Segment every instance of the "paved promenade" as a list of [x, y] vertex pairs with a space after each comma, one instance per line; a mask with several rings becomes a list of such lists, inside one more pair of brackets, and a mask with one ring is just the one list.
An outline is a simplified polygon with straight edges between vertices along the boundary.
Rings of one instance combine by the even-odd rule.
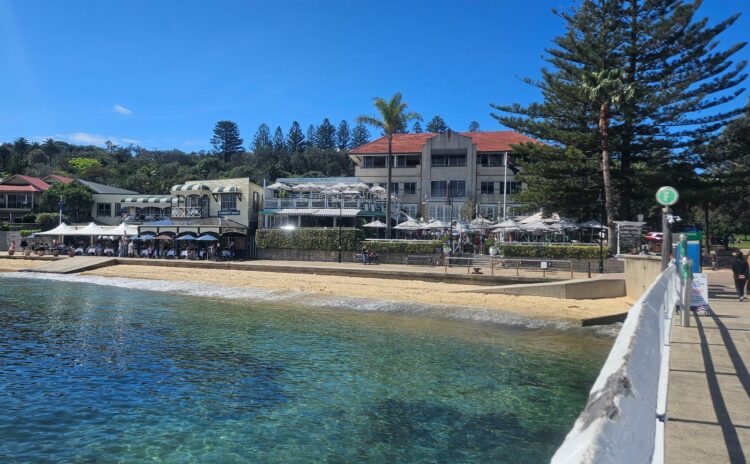
[[[731, 270], [714, 271], [708, 271], [710, 304], [715, 314], [711, 316], [693, 317], [690, 328], [674, 326], [671, 347], [668, 408], [668, 419], [666, 427], [666, 463], [745, 463], [750, 461], [750, 341], [750, 301], [739, 302], [735, 294]], [[679, 325], [679, 316], [674, 321]]]

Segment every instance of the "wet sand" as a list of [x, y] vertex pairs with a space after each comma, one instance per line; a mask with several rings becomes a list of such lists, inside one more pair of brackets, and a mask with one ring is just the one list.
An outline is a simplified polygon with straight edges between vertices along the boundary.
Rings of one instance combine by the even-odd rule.
[[31, 258], [27, 259], [19, 258], [21, 259], [14, 258], [12, 259], [0, 259], [0, 272], [12, 272], [35, 267], [51, 262], [50, 261]]
[[625, 313], [634, 302], [626, 297], [594, 300], [565, 300], [553, 298], [529, 296], [469, 294], [455, 293], [462, 290], [477, 289], [471, 285], [428, 282], [413, 280], [399, 280], [321, 275], [209, 269], [163, 268], [135, 265], [117, 265], [87, 272], [83, 275], [183, 281], [238, 287], [250, 287], [271, 290], [284, 290], [328, 294], [342, 296], [450, 305], [470, 307], [495, 308], [531, 317], [560, 319], [578, 322], [585, 319]]

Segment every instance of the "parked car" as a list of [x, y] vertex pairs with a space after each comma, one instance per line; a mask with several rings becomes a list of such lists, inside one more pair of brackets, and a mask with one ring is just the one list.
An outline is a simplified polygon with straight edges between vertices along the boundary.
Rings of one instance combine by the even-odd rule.
[[651, 242], [658, 243], [662, 243], [663, 241], [663, 233], [659, 232], [648, 232], [644, 237], [645, 240]]

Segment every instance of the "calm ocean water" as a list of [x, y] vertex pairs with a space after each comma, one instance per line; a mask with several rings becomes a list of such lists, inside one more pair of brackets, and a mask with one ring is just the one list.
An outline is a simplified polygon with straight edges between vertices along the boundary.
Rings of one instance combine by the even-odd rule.
[[614, 339], [583, 329], [556, 330], [513, 319], [493, 319], [484, 311], [461, 313], [465, 317], [425, 317], [425, 307], [248, 290], [238, 291], [181, 284], [115, 279], [0, 275], [0, 462], [190, 462], [213, 463], [252, 462], [306, 463], [397, 462], [547, 462], [572, 425]]

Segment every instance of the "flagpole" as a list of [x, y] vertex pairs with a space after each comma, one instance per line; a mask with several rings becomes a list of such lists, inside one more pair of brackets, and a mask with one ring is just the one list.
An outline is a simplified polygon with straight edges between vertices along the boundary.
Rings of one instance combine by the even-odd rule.
[[507, 210], [506, 204], [507, 192], [507, 180], [508, 158], [508, 152], [504, 152], [504, 170], [503, 193], [503, 222], [507, 219], [506, 209]]

